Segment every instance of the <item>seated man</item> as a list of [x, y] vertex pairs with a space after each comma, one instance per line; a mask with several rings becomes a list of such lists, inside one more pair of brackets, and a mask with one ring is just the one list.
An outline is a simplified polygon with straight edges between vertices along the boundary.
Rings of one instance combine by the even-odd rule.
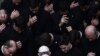
[[100, 44], [100, 34], [97, 30], [95, 26], [91, 25], [90, 25], [86, 27], [85, 32], [85, 37], [82, 39], [80, 47], [84, 53], [84, 55], [89, 55], [90, 53], [95, 54], [97, 55], [95, 56], [100, 56], [100, 50], [99, 46], [100, 48], [99, 42]]

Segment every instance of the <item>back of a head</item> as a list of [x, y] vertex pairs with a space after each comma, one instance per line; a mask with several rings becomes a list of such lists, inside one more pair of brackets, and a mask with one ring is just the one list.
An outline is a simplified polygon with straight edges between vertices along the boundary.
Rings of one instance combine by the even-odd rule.
[[59, 37], [58, 44], [61, 45], [66, 45], [70, 42], [70, 38], [69, 35], [65, 34], [63, 34]]
[[48, 46], [52, 44], [51, 41], [52, 43], [52, 36], [48, 33], [44, 33], [40, 35], [39, 40], [39, 44], [42, 45], [47, 45]]
[[79, 31], [75, 30], [74, 30], [70, 32], [70, 36], [71, 42], [73, 45], [77, 45], [80, 41], [80, 40], [82, 37]]
[[26, 28], [27, 26], [28, 19], [29, 17], [25, 15], [26, 16], [22, 15], [18, 17], [14, 20], [15, 25], [21, 29], [22, 29], [22, 30]]

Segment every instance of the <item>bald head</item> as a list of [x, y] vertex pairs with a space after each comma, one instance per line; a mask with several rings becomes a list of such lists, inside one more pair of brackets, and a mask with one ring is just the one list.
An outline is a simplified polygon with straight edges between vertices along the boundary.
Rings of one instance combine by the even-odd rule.
[[85, 34], [86, 38], [90, 40], [91, 41], [92, 41], [96, 39], [96, 34], [97, 36], [96, 31], [97, 33], [96, 28], [96, 27], [92, 25], [88, 25], [90, 26], [87, 26], [85, 30]]
[[85, 32], [85, 33], [89, 34], [97, 32], [96, 31], [96, 27], [92, 25], [90, 25], [86, 27]]

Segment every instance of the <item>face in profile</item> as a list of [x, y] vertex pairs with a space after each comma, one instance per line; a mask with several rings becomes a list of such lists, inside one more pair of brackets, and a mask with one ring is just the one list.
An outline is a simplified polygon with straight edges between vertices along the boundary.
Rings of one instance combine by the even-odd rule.
[[2, 53], [6, 56], [9, 56], [14, 54], [15, 53], [17, 48], [16, 47], [16, 42], [12, 40], [8, 41], [7, 42], [5, 45], [3, 45], [1, 49], [2, 49]]

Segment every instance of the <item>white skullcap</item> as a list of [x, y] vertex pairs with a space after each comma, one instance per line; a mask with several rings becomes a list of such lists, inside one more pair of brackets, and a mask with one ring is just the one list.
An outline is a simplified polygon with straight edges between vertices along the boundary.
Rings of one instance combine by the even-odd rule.
[[46, 46], [41, 46], [38, 51], [39, 52], [45, 52], [49, 51], [49, 48]]

